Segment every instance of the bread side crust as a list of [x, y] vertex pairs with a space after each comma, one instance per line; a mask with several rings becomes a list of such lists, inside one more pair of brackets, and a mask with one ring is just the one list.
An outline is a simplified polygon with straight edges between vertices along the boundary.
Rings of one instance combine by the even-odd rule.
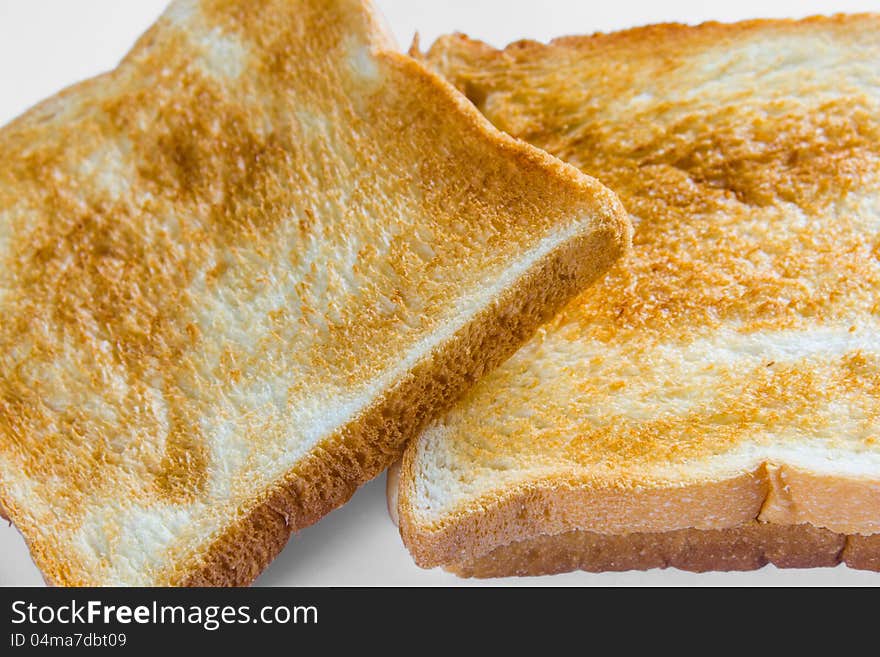
[[661, 485], [651, 488], [614, 482], [594, 482], [575, 478], [551, 477], [542, 481], [523, 482], [470, 502], [431, 524], [421, 521], [413, 505], [417, 449], [411, 448], [405, 452], [401, 465], [398, 511], [400, 532], [404, 542], [418, 565], [427, 568], [476, 559], [502, 546], [546, 534], [553, 535], [576, 530], [587, 530], [612, 534], [636, 532], [660, 532], [691, 527], [709, 529], [733, 527], [753, 519], [759, 515], [768, 491], [768, 480], [759, 470], [723, 481], [711, 481], [685, 487], [669, 488]]
[[687, 529], [726, 530], [754, 520], [785, 526], [808, 524], [836, 533], [869, 536], [880, 532], [880, 523], [871, 511], [880, 505], [880, 482], [828, 476], [790, 467], [763, 464], [751, 472], [716, 481], [707, 481], [681, 486], [658, 484], [652, 488], [642, 480], [628, 484], [621, 481], [599, 483], [572, 477], [525, 483], [469, 503], [430, 526], [420, 522], [412, 504], [415, 450], [411, 449], [404, 455], [398, 492], [398, 508], [401, 536], [418, 564], [427, 568], [477, 559], [503, 546], [545, 535], [556, 535], [573, 531], [586, 531], [619, 536], [634, 533], [662, 533]]
[[442, 54], [447, 43], [451, 40], [461, 40], [478, 56], [492, 58], [511, 56], [529, 58], [529, 51], [539, 51], [558, 46], [570, 49], [607, 52], [611, 49], [622, 49], [653, 54], [657, 43], [674, 44], [682, 49], [690, 48], [694, 44], [714, 44], [721, 40], [728, 40], [743, 35], [750, 35], [761, 29], [772, 29], [799, 33], [811, 27], [828, 27], [868, 29], [872, 25], [880, 25], [880, 13], [873, 12], [816, 14], [801, 18], [761, 18], [731, 22], [707, 21], [694, 25], [677, 22], [658, 23], [614, 31], [560, 36], [545, 42], [528, 39], [515, 41], [502, 48], [498, 48], [460, 32], [442, 35], [423, 52], [419, 38], [413, 39], [408, 52], [418, 59], [429, 62]]
[[389, 515], [395, 527], [400, 527], [399, 508], [399, 492], [401, 472], [401, 462], [397, 461], [390, 466], [386, 474], [386, 504]]
[[880, 536], [866, 537], [840, 534], [806, 524], [787, 526], [753, 521], [736, 527], [717, 530], [688, 529], [657, 533], [638, 533], [619, 536], [579, 531], [550, 536], [540, 536], [499, 548], [480, 558], [450, 565], [446, 569], [461, 577], [488, 578], [510, 576], [536, 576], [581, 570], [591, 572], [642, 570], [671, 567], [693, 572], [754, 570], [769, 564], [782, 568], [832, 567], [842, 563], [856, 569], [880, 571]]

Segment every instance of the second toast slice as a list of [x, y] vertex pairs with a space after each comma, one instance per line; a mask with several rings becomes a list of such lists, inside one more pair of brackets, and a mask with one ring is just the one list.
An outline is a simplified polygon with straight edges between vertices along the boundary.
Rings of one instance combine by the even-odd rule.
[[570, 569], [646, 568], [671, 564], [697, 569], [753, 568], [770, 560], [785, 566], [846, 562], [867, 569], [880, 561], [880, 239], [880, 17], [842, 16], [801, 21], [757, 21], [731, 25], [658, 25], [614, 34], [564, 38], [547, 45], [523, 41], [500, 51], [462, 36], [443, 37], [428, 53], [427, 60], [465, 92], [495, 125], [595, 174], [620, 195], [636, 226], [632, 253], [498, 370], [482, 381], [406, 450], [398, 491], [401, 533], [419, 563], [476, 575], [533, 574]]

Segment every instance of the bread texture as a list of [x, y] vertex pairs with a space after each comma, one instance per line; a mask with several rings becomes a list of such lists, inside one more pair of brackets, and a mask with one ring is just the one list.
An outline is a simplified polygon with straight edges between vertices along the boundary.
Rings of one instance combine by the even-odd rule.
[[615, 195], [576, 169], [494, 129], [453, 87], [395, 48], [370, 5], [356, 0], [177, 0], [112, 73], [75, 85], [0, 130], [0, 504], [22, 534], [48, 582], [59, 585], [240, 585], [250, 583], [284, 546], [291, 533], [318, 520], [400, 456], [404, 443], [473, 382], [508, 356], [557, 308], [603, 273], [628, 247], [632, 226]]
[[[495, 125], [595, 175], [620, 195], [635, 224], [634, 251], [595, 286], [580, 296], [502, 367], [485, 378], [407, 448], [401, 467], [398, 509], [401, 534], [418, 564], [482, 576], [671, 564], [696, 569], [839, 562], [841, 555], [820, 543], [848, 540], [862, 555], [858, 567], [877, 567], [870, 536], [880, 533], [880, 37], [880, 17], [863, 15], [696, 26], [658, 25], [611, 34], [562, 38], [547, 45], [520, 41], [500, 51], [459, 34], [441, 38], [424, 57], [428, 63], [464, 92]], [[724, 552], [724, 541], [732, 537], [748, 546], [742, 559]], [[817, 535], [814, 561], [804, 557]]]

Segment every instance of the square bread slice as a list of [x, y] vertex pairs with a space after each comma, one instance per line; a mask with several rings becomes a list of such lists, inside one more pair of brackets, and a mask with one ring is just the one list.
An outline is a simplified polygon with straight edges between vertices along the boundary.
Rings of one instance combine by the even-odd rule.
[[431, 424], [405, 453], [398, 492], [401, 534], [419, 564], [475, 575], [538, 574], [579, 568], [597, 570], [673, 565], [700, 570], [756, 567], [770, 560], [780, 565], [828, 565], [843, 560], [863, 569], [880, 566], [880, 328], [880, 17], [866, 15], [694, 26], [658, 25], [612, 34], [559, 39], [548, 45], [522, 41], [500, 51], [462, 36], [443, 37], [426, 54], [429, 63], [466, 93], [495, 125], [593, 174], [618, 193], [636, 225], [633, 252], [596, 286], [585, 292], [508, 362], [473, 388], [445, 417]]
[[631, 227], [617, 197], [578, 170], [495, 130], [455, 89], [394, 48], [369, 4], [354, 0], [177, 0], [114, 71], [66, 90], [0, 130], [0, 500], [50, 583], [72, 585], [246, 584], [253, 580], [298, 529], [317, 521], [400, 456], [405, 441], [472, 382], [505, 358], [555, 309], [602, 273], [627, 248]]

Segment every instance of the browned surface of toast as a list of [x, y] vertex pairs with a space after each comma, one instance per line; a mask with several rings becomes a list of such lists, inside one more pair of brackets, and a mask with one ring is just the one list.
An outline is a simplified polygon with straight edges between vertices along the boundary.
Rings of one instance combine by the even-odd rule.
[[201, 556], [181, 583], [191, 586], [226, 586], [250, 583], [279, 553], [294, 530], [308, 526], [347, 501], [360, 483], [377, 476], [397, 460], [408, 438], [412, 436], [443, 408], [451, 404], [461, 390], [510, 355], [534, 329], [549, 318], [562, 301], [595, 280], [601, 271], [585, 265], [584, 251], [601, 247], [590, 239], [576, 240], [541, 264], [460, 334], [430, 363], [413, 369], [405, 381], [387, 393], [382, 405], [365, 413], [360, 421], [323, 443], [321, 458], [313, 458], [296, 469], [285, 484], [276, 488], [268, 499], [219, 538], [206, 556]]
[[757, 519], [779, 527], [809, 524], [835, 534], [869, 536], [880, 532], [880, 125], [880, 16], [862, 15], [702, 26], [658, 25], [613, 34], [563, 38], [546, 45], [524, 41], [499, 50], [459, 35], [441, 37], [424, 58], [463, 91], [496, 126], [598, 176], [620, 195], [635, 224], [634, 251], [607, 276], [573, 302], [508, 362], [483, 380], [409, 446], [403, 461], [398, 504], [402, 537], [421, 566], [470, 562], [508, 544], [577, 531], [613, 536], [700, 530], [726, 531]]
[[249, 584], [294, 532], [321, 518], [400, 455], [405, 440], [476, 379], [503, 360], [558, 306], [601, 274], [628, 246], [631, 228], [614, 194], [571, 167], [496, 130], [449, 85], [415, 61], [396, 52], [370, 4], [354, 0], [176, 0], [115, 71], [69, 88], [0, 130], [0, 504], [23, 534], [40, 569], [53, 584]]

